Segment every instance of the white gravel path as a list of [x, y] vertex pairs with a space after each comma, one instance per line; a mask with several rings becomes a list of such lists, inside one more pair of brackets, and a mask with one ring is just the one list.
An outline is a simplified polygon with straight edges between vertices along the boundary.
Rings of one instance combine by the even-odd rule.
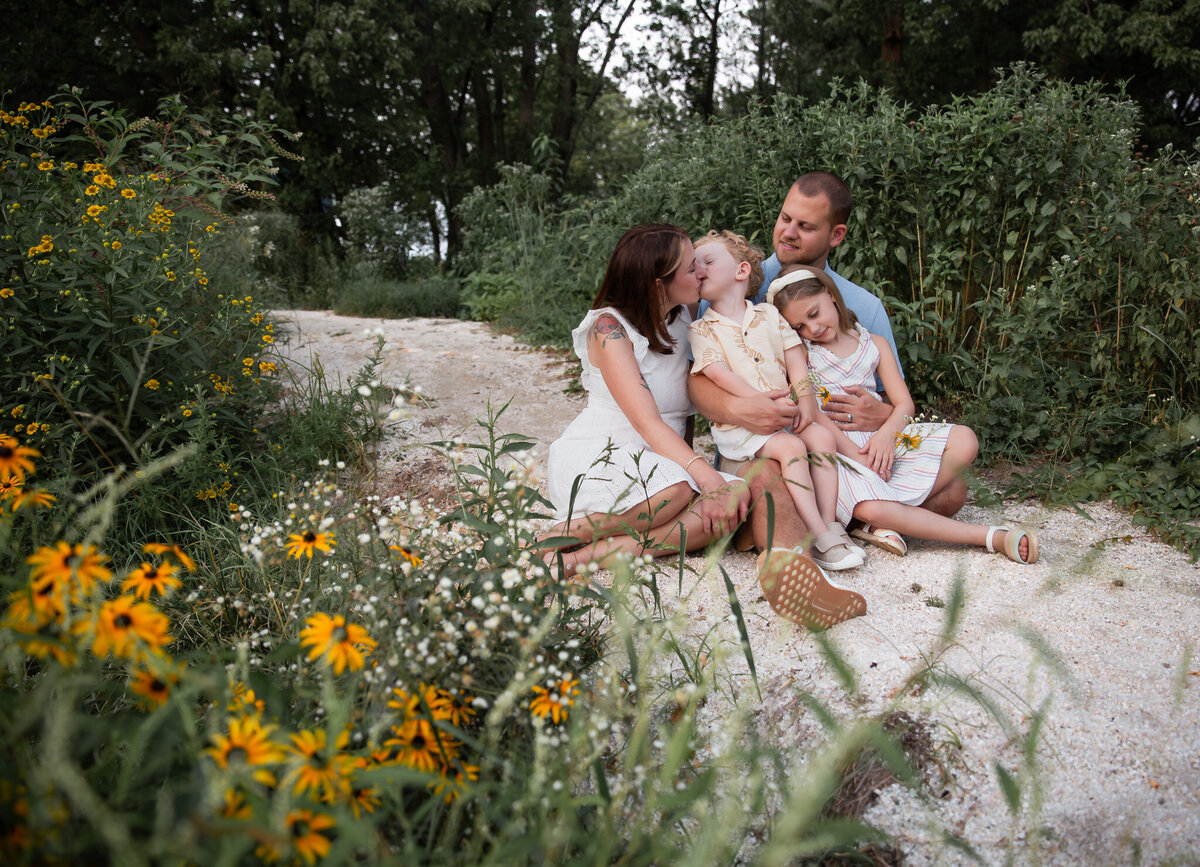
[[[752, 556], [727, 552], [723, 561], [745, 613], [763, 698], [755, 714], [760, 730], [801, 758], [819, 729], [796, 704], [797, 690], [807, 690], [845, 716], [899, 706], [933, 723], [939, 768], [929, 772], [936, 797], [925, 804], [898, 784], [883, 790], [864, 818], [895, 836], [907, 864], [955, 863], [966, 858], [936, 843], [944, 831], [962, 836], [988, 863], [1111, 864], [1200, 864], [1200, 568], [1180, 552], [1146, 537], [1109, 503], [1087, 504], [1084, 513], [1009, 502], [992, 509], [968, 505], [961, 517], [978, 522], [1016, 521], [1039, 530], [1042, 560], [1029, 568], [977, 551], [912, 540], [907, 558], [872, 550], [865, 566], [838, 579], [867, 596], [869, 613], [830, 632], [858, 677], [859, 699], [848, 700], [809, 635], [774, 616], [759, 592]], [[563, 356], [526, 349], [478, 324], [448, 320], [380, 320], [340, 317], [319, 310], [278, 313], [285, 324], [284, 351], [301, 362], [315, 352], [329, 373], [347, 378], [361, 366], [380, 332], [388, 340], [381, 377], [385, 383], [418, 385], [431, 403], [414, 409], [401, 434], [409, 443], [468, 433], [475, 420], [512, 398], [499, 428], [527, 434], [538, 442], [540, 455], [582, 406], [582, 397], [564, 395], [570, 371]], [[757, 702], [720, 577], [708, 575], [668, 604], [686, 610], [694, 636], [715, 629], [727, 646], [734, 700]], [[976, 701], [944, 688], [893, 695], [911, 673], [929, 664], [962, 677], [995, 704], [996, 712], [1016, 728], [1008, 730]], [[379, 468], [384, 490], [428, 483], [433, 459], [411, 448]], [[1043, 706], [1046, 714], [1037, 766], [1040, 809], [1022, 772], [1020, 736]], [[967, 599], [957, 640], [932, 660], [943, 617], [956, 577], [963, 580]], [[993, 770], [997, 762], [1026, 782], [1020, 815], [1010, 814]], [[716, 698], [703, 711], [715, 726], [728, 712], [728, 698]], [[689, 563], [700, 571], [704, 559], [690, 556]]]

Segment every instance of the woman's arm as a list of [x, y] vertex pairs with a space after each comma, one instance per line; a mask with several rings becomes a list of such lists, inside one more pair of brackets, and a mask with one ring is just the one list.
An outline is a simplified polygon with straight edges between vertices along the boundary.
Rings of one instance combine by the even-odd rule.
[[[634, 428], [654, 452], [683, 466], [706, 494], [726, 486], [724, 478], [705, 460], [695, 460], [696, 454], [676, 431], [663, 421], [656, 402], [638, 366], [629, 337], [620, 321], [608, 313], [598, 316], [588, 333], [589, 361], [599, 370], [614, 399]], [[706, 497], [701, 509], [707, 529], [725, 531], [730, 520], [743, 521], [748, 510], [748, 493], [733, 504], [733, 514], [725, 512], [725, 498]]]

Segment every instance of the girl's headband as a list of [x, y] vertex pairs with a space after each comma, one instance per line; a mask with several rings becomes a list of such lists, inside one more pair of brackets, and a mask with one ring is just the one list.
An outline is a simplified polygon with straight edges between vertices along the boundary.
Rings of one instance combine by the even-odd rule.
[[816, 279], [824, 283], [825, 281], [821, 279], [824, 275], [808, 268], [800, 268], [781, 277], [776, 278], [770, 285], [765, 298], [765, 303], [772, 303], [775, 297], [784, 287], [805, 279]]

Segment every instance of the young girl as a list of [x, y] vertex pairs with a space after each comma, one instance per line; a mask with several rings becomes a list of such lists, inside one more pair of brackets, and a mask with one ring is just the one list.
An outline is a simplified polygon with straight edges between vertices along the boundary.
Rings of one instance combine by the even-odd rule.
[[568, 574], [593, 561], [603, 565], [614, 555], [650, 553], [655, 556], [698, 548], [731, 531], [747, 516], [749, 493], [739, 478], [720, 474], [684, 440], [685, 423], [692, 410], [686, 387], [688, 361], [685, 338], [700, 293], [691, 240], [682, 228], [656, 223], [631, 229], [618, 242], [591, 310], [572, 333], [574, 348], [582, 364], [581, 382], [588, 394], [588, 405], [550, 448], [548, 463], [548, 494], [556, 509], [557, 526], [542, 537], [547, 548], [560, 550]]
[[811, 387], [805, 349], [797, 336], [771, 304], [752, 305], [747, 299], [755, 295], [761, 286], [763, 254], [743, 237], [727, 231], [710, 233], [695, 243], [701, 298], [712, 303], [701, 319], [691, 325], [690, 336], [693, 358], [692, 375], [706, 375], [731, 394], [745, 396], [791, 387], [796, 406], [792, 427], [767, 435], [755, 434], [735, 425], [715, 424], [711, 431], [722, 456], [736, 461], [760, 457], [778, 461], [797, 511], [813, 538], [810, 554], [819, 565], [832, 571], [853, 568], [863, 564], [863, 552], [849, 540], [844, 527], [836, 521], [838, 475], [835, 461], [836, 443], [831, 431], [814, 422], [821, 416]]
[[1035, 563], [1039, 553], [1038, 537], [1029, 529], [966, 524], [919, 507], [931, 496], [945, 488], [974, 458], [979, 447], [974, 432], [965, 426], [940, 424], [906, 424], [915, 407], [888, 343], [859, 326], [833, 281], [817, 269], [792, 265], [773, 281], [767, 297], [808, 346], [809, 364], [820, 385], [832, 393], [845, 393], [847, 386], [857, 385], [875, 394], [877, 373], [894, 410], [878, 432], [842, 432], [823, 413], [817, 422], [833, 433], [839, 453], [863, 466], [861, 472], [839, 465], [837, 515], [844, 523], [853, 517], [873, 525], [882, 525], [919, 538], [985, 547], [992, 553], [998, 549], [1016, 563]]

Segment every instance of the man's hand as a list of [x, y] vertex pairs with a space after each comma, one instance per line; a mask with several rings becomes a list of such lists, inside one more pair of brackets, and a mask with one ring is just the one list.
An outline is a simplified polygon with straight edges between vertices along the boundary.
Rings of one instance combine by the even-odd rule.
[[891, 415], [892, 407], [882, 401], [877, 399], [860, 386], [848, 386], [849, 394], [832, 394], [823, 408], [827, 415], [843, 431], [859, 431], [876, 432]]
[[761, 434], [770, 434], [791, 427], [795, 421], [796, 405], [786, 388], [774, 391], [761, 393], [753, 397], [735, 398], [736, 402], [733, 407], [740, 426], [754, 433]]

